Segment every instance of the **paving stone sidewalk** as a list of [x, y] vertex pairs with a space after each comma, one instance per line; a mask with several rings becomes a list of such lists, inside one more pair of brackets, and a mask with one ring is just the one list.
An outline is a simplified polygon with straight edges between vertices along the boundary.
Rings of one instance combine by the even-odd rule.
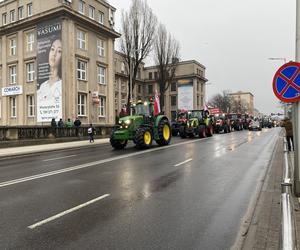
[[[281, 225], [281, 184], [283, 176], [284, 153], [283, 150], [283, 138], [281, 137], [278, 141], [269, 170], [264, 180], [262, 180], [264, 183], [260, 194], [257, 201], [253, 216], [248, 229], [244, 236], [244, 241], [240, 249], [253, 249], [258, 250], [269, 249], [276, 250], [280, 249]], [[294, 213], [296, 236], [299, 240], [300, 222], [299, 202], [297, 198], [293, 197], [294, 205]], [[293, 153], [289, 154], [290, 162], [293, 162]]]

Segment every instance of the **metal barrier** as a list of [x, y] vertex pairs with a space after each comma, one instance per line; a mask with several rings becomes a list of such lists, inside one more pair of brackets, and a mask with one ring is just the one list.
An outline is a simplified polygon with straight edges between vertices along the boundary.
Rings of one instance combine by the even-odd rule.
[[281, 241], [281, 249], [288, 250], [292, 250], [296, 249], [296, 243], [295, 228], [293, 212], [293, 203], [291, 202], [292, 192], [292, 170], [289, 163], [287, 146], [287, 142], [284, 137], [284, 160], [283, 177], [283, 181], [281, 184]]

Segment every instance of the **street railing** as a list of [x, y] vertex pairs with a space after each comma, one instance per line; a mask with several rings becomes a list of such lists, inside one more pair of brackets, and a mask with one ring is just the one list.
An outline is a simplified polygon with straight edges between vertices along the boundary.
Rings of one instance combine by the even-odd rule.
[[[49, 126], [36, 125], [38, 126], [6, 126], [0, 127], [0, 141], [13, 140], [39, 139], [55, 138], [72, 137], [79, 137], [88, 136], [88, 125], [83, 125], [78, 128], [74, 127], [69, 128], [65, 127], [58, 128], [58, 127], [54, 128], [48, 125]], [[102, 136], [106, 137], [109, 136], [114, 126], [112, 125], [95, 125], [95, 136]]]
[[283, 176], [283, 180], [281, 184], [281, 249], [286, 250], [292, 250], [296, 249], [296, 243], [295, 228], [293, 212], [293, 202], [291, 201], [292, 193], [292, 173], [291, 164], [289, 164], [288, 152], [287, 147], [287, 142], [284, 137], [284, 157]]

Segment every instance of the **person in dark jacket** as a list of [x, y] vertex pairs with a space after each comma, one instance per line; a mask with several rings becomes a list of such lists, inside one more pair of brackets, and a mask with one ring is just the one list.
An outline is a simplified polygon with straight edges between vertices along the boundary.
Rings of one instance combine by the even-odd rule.
[[58, 122], [58, 126], [59, 128], [63, 128], [64, 127], [64, 123], [61, 117], [60, 120]]
[[292, 144], [294, 149], [293, 136], [293, 128], [292, 123], [289, 118], [285, 118], [283, 121], [282, 126], [283, 127], [285, 128], [286, 134], [286, 138], [288, 145], [288, 151], [291, 151], [292, 149]]
[[52, 118], [51, 123], [51, 127], [52, 133], [55, 137], [56, 135], [56, 129], [57, 125], [55, 119], [56, 118]]
[[74, 124], [76, 131], [76, 136], [78, 136], [79, 132], [79, 128], [81, 124], [81, 122], [77, 116], [74, 122]]

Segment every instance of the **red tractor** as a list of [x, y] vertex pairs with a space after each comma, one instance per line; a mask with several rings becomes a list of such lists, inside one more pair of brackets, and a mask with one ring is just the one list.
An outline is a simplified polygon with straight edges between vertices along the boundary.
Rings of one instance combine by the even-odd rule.
[[175, 120], [175, 122], [174, 120], [171, 124], [172, 130], [172, 134], [173, 136], [177, 136], [179, 132], [179, 130], [181, 126], [181, 125], [186, 123], [188, 119], [188, 111], [186, 110], [180, 110], [177, 112], [177, 116]]

